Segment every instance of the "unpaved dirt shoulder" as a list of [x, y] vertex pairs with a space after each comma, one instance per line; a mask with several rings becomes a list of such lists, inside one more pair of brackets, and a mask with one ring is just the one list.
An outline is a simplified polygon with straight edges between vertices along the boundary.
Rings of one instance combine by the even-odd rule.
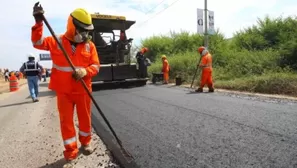
[[[9, 91], [9, 85], [10, 83], [9, 82], [1, 81], [0, 82], [0, 95], [4, 93], [10, 92]], [[27, 80], [25, 79], [22, 79], [18, 80], [18, 83], [20, 88], [25, 85], [27, 84]]]
[[[28, 93], [27, 88], [21, 89], [18, 93], [8, 94], [0, 101], [0, 150], [0, 168], [22, 168], [26, 167], [35, 168], [60, 168], [65, 163], [62, 153], [64, 149], [60, 132], [60, 127], [58, 115], [56, 108], [56, 99], [53, 93], [49, 91], [46, 87], [40, 87], [41, 91], [40, 103], [32, 103]], [[107, 167], [111, 164], [109, 155], [107, 155], [106, 147], [98, 136], [93, 131], [93, 144], [96, 148], [96, 150], [92, 155], [85, 157], [87, 156], [80, 155], [78, 162], [77, 167], [94, 168]]]

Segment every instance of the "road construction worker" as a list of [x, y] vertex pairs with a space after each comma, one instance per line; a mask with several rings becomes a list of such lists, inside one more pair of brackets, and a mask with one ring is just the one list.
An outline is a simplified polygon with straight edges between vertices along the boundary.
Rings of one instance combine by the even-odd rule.
[[168, 84], [169, 80], [169, 76], [170, 66], [167, 59], [166, 55], [162, 55], [162, 61], [163, 67], [162, 65], [163, 79], [163, 84]]
[[71, 60], [76, 68], [74, 72], [68, 63], [57, 43], [52, 36], [46, 37], [42, 37], [43, 31], [43, 9], [38, 3], [37, 2], [34, 7], [33, 14], [36, 22], [32, 29], [31, 39], [34, 47], [37, 49], [46, 50], [50, 52], [53, 65], [50, 80], [49, 89], [55, 91], [57, 96], [57, 105], [59, 113], [61, 132], [65, 149], [63, 153], [67, 163], [62, 167], [67, 168], [73, 168], [78, 156], [78, 151], [75, 127], [73, 119], [74, 111], [74, 106], [76, 108], [79, 124], [79, 140], [81, 144], [82, 154], [89, 155], [94, 151], [91, 145], [91, 100], [83, 86], [78, 80], [83, 80], [86, 84], [89, 92], [92, 92], [92, 87], [91, 79], [98, 74], [100, 66], [98, 55], [94, 43], [90, 40], [89, 31], [94, 29], [91, 16], [85, 9], [79, 8], [71, 12], [68, 18], [67, 29], [63, 35], [57, 36], [58, 40], [65, 49]]
[[32, 53], [28, 54], [28, 61], [22, 64], [21, 69], [20, 67], [20, 72], [25, 73], [25, 74], [27, 77], [27, 82], [31, 98], [32, 98], [33, 102], [37, 102], [39, 101], [38, 98], [39, 89], [38, 78], [39, 80], [38, 75], [40, 70], [43, 70], [43, 68], [39, 63], [35, 61], [35, 57]]
[[119, 40], [124, 41], [128, 40], [127, 39], [127, 38], [126, 34], [124, 30], [120, 30], [120, 36]]
[[17, 70], [15, 73], [15, 77], [16, 76], [18, 80], [20, 80], [19, 76], [19, 72]]
[[139, 68], [139, 77], [142, 78], [147, 78], [148, 76], [147, 70], [146, 59], [144, 55], [148, 50], [149, 49], [145, 47], [143, 48], [138, 52], [137, 51], [136, 57]]
[[200, 62], [196, 65], [199, 66], [202, 70], [200, 84], [199, 88], [195, 91], [198, 92], [203, 92], [203, 88], [206, 84], [208, 86], [209, 90], [209, 92], [214, 92], [214, 86], [212, 78], [212, 70], [213, 72], [212, 65], [212, 56], [205, 47], [202, 46], [198, 48], [198, 51], [201, 57], [202, 57]]

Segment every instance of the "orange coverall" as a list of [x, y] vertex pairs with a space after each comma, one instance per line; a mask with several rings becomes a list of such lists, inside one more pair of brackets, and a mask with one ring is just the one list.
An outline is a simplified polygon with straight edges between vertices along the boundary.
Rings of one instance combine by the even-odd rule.
[[162, 60], [163, 64], [162, 70], [163, 74], [163, 77], [164, 83], [168, 83], [169, 81], [169, 71], [170, 67], [169, 69], [169, 64], [167, 59], [164, 59]]
[[206, 84], [208, 87], [209, 88], [213, 89], [214, 85], [213, 86], [212, 73], [212, 57], [210, 53], [208, 53], [203, 56], [202, 55], [201, 61], [199, 66], [202, 68], [201, 80], [200, 81], [200, 87], [198, 88], [203, 89], [203, 88]]
[[[65, 159], [75, 159], [78, 155], [78, 151], [75, 128], [73, 119], [74, 111], [74, 107], [76, 104], [77, 113], [79, 124], [79, 140], [82, 145], [88, 145], [91, 141], [91, 101], [85, 90], [80, 82], [75, 80], [72, 76], [73, 72], [71, 68], [54, 38], [50, 36], [46, 37], [43, 37], [43, 23], [36, 23], [32, 28], [31, 40], [32, 40], [34, 48], [48, 51], [50, 52], [53, 65], [52, 72], [50, 79], [49, 89], [55, 91], [57, 96], [57, 105], [59, 113], [61, 131], [65, 149], [64, 154]], [[100, 64], [95, 45], [90, 41], [86, 43], [81, 43], [77, 44], [75, 52], [72, 48], [70, 41], [66, 38], [67, 34], [74, 34], [74, 27], [69, 28], [69, 24], [73, 20], [69, 19], [66, 33], [58, 37], [59, 40], [65, 49], [76, 68], [85, 68], [88, 74], [83, 78], [90, 92], [92, 91], [91, 82], [91, 78], [99, 73]]]

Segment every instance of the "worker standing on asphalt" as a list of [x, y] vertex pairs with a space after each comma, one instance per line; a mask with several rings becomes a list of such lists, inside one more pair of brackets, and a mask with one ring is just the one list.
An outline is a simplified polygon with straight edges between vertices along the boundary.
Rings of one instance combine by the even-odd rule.
[[33, 101], [33, 102], [37, 102], [39, 101], [38, 98], [39, 88], [38, 79], [38, 75], [40, 70], [43, 70], [43, 67], [37, 62], [35, 62], [35, 57], [33, 54], [29, 54], [28, 57], [28, 61], [24, 63], [23, 64], [20, 69], [20, 72], [25, 73], [27, 77], [27, 82], [29, 89], [30, 94]]
[[209, 90], [209, 92], [214, 92], [214, 86], [212, 78], [212, 70], [213, 72], [212, 65], [212, 56], [205, 47], [202, 46], [198, 48], [198, 51], [202, 58], [201, 59], [200, 63], [196, 64], [201, 68], [202, 68], [202, 72], [201, 76], [200, 85], [196, 92], [203, 92], [203, 88], [206, 84], [208, 86]]
[[169, 76], [170, 66], [167, 59], [166, 55], [162, 55], [162, 61], [163, 67], [162, 65], [163, 79], [163, 84], [168, 84], [169, 82]]
[[65, 149], [63, 153], [67, 163], [62, 167], [67, 168], [73, 168], [78, 156], [78, 151], [75, 127], [73, 119], [75, 105], [79, 123], [79, 141], [80, 141], [83, 154], [87, 155], [91, 154], [94, 150], [91, 145], [91, 100], [83, 86], [78, 80], [83, 79], [85, 82], [90, 92], [92, 92], [92, 86], [91, 79], [98, 74], [100, 65], [95, 45], [90, 39], [89, 32], [94, 29], [91, 16], [87, 11], [81, 8], [76, 9], [68, 16], [67, 29], [64, 34], [57, 37], [65, 49], [76, 68], [75, 73], [73, 71], [53, 37], [42, 37], [43, 31], [43, 9], [37, 2], [34, 7], [33, 15], [36, 22], [32, 29], [32, 34], [31, 38], [33, 45], [36, 49], [46, 50], [50, 52], [53, 63], [52, 74], [51, 72], [49, 88], [55, 91], [57, 96], [57, 105], [59, 113], [61, 130], [63, 140]]
[[148, 50], [149, 49], [145, 47], [143, 48], [138, 52], [137, 51], [136, 57], [139, 69], [139, 77], [142, 78], [147, 78], [148, 76], [147, 70], [146, 59], [144, 55]]

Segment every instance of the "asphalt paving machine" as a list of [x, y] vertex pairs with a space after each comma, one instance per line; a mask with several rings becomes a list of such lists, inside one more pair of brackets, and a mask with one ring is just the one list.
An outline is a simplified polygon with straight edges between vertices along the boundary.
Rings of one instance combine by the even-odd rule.
[[[138, 71], [136, 63], [131, 63], [131, 48], [133, 39], [131, 38], [127, 39], [126, 32], [136, 21], [126, 20], [125, 16], [106, 15], [97, 13], [91, 15], [93, 20], [94, 30], [89, 34], [92, 36], [92, 40], [96, 46], [100, 61], [100, 71], [97, 76], [92, 79], [92, 84], [95, 85], [114, 83], [132, 83], [138, 86], [145, 86], [149, 78], [139, 78]], [[118, 32], [118, 34], [115, 33]]]

